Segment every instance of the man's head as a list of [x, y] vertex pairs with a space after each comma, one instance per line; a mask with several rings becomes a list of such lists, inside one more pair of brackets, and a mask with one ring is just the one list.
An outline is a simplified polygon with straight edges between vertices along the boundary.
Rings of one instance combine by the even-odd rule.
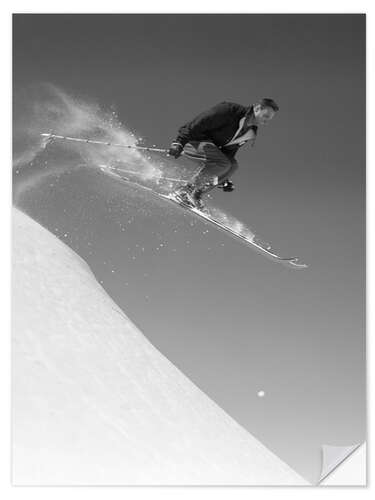
[[279, 109], [278, 105], [276, 103], [273, 99], [269, 98], [262, 98], [258, 103], [254, 104], [253, 108], [254, 116], [256, 121], [258, 125], [263, 125], [270, 121], [274, 116]]

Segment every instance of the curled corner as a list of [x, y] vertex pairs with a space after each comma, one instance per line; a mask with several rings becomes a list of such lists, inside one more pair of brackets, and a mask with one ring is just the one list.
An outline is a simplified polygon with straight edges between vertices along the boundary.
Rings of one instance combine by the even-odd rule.
[[322, 465], [319, 484], [324, 485], [333, 485], [338, 486], [343, 485], [366, 486], [366, 443], [360, 443], [348, 446], [338, 446], [322, 445]]

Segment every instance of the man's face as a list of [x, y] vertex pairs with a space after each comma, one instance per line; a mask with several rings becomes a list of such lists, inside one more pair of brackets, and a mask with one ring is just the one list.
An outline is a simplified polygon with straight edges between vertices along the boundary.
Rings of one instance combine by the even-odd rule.
[[259, 104], [258, 104], [254, 106], [254, 115], [256, 120], [258, 124], [263, 125], [269, 122], [274, 116], [276, 112], [270, 107], [263, 107]]

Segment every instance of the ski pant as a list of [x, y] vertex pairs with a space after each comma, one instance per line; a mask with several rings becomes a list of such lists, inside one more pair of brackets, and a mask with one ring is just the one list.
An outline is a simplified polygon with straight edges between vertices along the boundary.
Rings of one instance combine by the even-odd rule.
[[191, 160], [200, 162], [203, 164], [201, 169], [193, 180], [195, 187], [203, 192], [209, 191], [233, 175], [238, 168], [238, 164], [236, 160], [227, 156], [212, 142], [198, 141], [187, 142], [184, 148], [184, 155]]

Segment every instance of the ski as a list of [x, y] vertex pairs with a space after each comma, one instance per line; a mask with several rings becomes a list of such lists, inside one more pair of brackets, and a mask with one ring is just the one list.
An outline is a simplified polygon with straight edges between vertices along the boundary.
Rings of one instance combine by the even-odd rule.
[[248, 235], [244, 235], [221, 222], [207, 212], [202, 211], [196, 208], [190, 206], [176, 199], [173, 194], [166, 195], [158, 192], [153, 189], [138, 182], [130, 179], [119, 173], [115, 167], [100, 166], [101, 171], [129, 185], [134, 185], [149, 192], [155, 197], [167, 201], [196, 216], [202, 220], [212, 225], [222, 231], [241, 241], [254, 249], [259, 253], [274, 261], [284, 264], [289, 267], [296, 269], [303, 269], [309, 267], [305, 264], [300, 262], [299, 257], [283, 257], [274, 251], [271, 246], [261, 242], [261, 240], [247, 228]]

